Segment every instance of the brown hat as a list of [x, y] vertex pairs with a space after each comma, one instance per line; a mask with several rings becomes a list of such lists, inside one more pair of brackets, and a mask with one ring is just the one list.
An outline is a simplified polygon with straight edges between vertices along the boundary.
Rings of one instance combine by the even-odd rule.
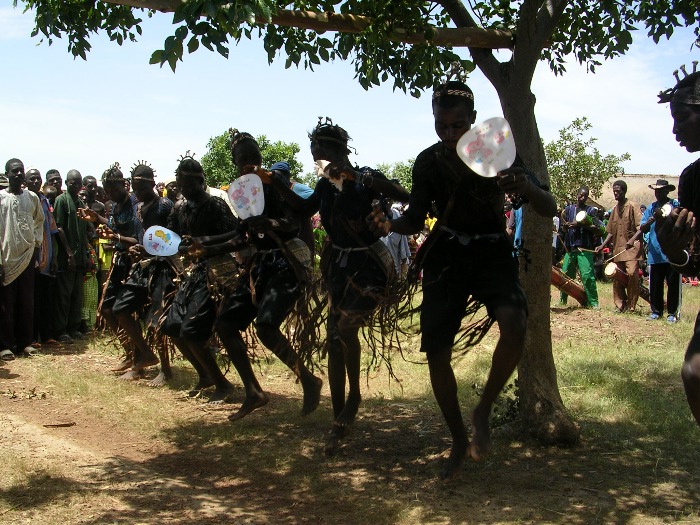
[[651, 189], [654, 190], [666, 189], [669, 191], [674, 191], [676, 188], [676, 186], [669, 184], [667, 180], [661, 179], [657, 179], [656, 184], [647, 186]]

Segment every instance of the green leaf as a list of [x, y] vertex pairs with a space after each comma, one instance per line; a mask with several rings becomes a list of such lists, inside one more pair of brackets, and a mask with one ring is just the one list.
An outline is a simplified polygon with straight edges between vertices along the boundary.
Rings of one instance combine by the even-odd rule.
[[197, 37], [198, 36], [192, 36], [189, 41], [187, 45], [188, 53], [192, 53], [196, 51], [199, 47], [199, 41]]

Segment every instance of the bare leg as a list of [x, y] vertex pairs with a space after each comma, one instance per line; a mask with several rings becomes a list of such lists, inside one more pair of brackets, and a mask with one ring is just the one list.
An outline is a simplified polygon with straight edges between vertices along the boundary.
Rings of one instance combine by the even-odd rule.
[[134, 346], [134, 360], [132, 366], [132, 372], [139, 372], [145, 368], [158, 364], [158, 358], [145, 341], [140, 324], [132, 314], [127, 313], [115, 314], [118, 325], [124, 330]]
[[524, 311], [510, 306], [500, 306], [494, 313], [499, 326], [500, 336], [493, 355], [491, 369], [483, 392], [479, 401], [472, 414], [473, 432], [470, 453], [473, 460], [478, 461], [490, 450], [490, 443], [489, 418], [493, 404], [517, 366], [524, 349], [526, 326], [526, 316]]
[[161, 365], [161, 369], [158, 375], [148, 383], [148, 386], [155, 387], [159, 387], [165, 385], [172, 377], [172, 369], [170, 363], [170, 358], [169, 351], [165, 336], [156, 332], [154, 328], [150, 328], [152, 339], [154, 341], [157, 348]]
[[248, 357], [245, 344], [239, 332], [225, 323], [222, 323], [217, 326], [217, 332], [221, 340], [232, 363], [236, 369], [243, 383], [245, 389], [246, 397], [238, 411], [229, 416], [229, 420], [235, 421], [244, 417], [259, 408], [265, 405], [269, 402], [269, 398], [262, 389], [255, 375]]
[[314, 411], [319, 405], [322, 381], [311, 373], [301, 360], [289, 342], [278, 328], [269, 324], [260, 323], [256, 325], [257, 334], [261, 342], [292, 370], [301, 383], [303, 388], [304, 396], [302, 411], [302, 415], [307, 415]]
[[343, 343], [345, 365], [348, 381], [348, 395], [342, 410], [336, 417], [336, 422], [341, 425], [348, 426], [354, 423], [361, 402], [360, 381], [360, 373], [361, 347], [359, 339], [359, 326], [352, 324], [346, 323], [341, 320], [339, 324], [339, 329]]
[[[116, 367], [111, 370], [113, 372], [122, 372], [132, 367], [135, 358], [132, 351], [132, 348], [120, 336], [120, 341], [126, 353], [124, 360]], [[101, 317], [104, 319], [108, 327], [116, 337], [119, 333], [120, 325], [111, 308], [102, 308], [100, 312]]]
[[[358, 335], [359, 327], [356, 323], [351, 323], [347, 317], [342, 317], [336, 328], [338, 335], [331, 340], [328, 356], [328, 365], [329, 383], [335, 419], [334, 425], [323, 451], [331, 456], [337, 453], [341, 440], [349, 434], [351, 425], [355, 420], [361, 401], [361, 397], [359, 381], [360, 369], [360, 356], [361, 348]], [[345, 396], [345, 390], [346, 372], [349, 386], [347, 400]]]
[[687, 399], [691, 412], [698, 425], [700, 425], [700, 311], [696, 320], [694, 333], [688, 345], [683, 366], [681, 372]]
[[177, 338], [173, 337], [172, 340], [182, 354], [192, 365], [198, 373], [199, 379], [197, 385], [187, 394], [191, 397], [197, 396], [202, 390], [214, 385], [214, 381], [209, 376], [207, 370], [203, 367], [195, 356], [189, 345], [189, 342], [183, 338]]
[[447, 461], [440, 472], [440, 478], [444, 480], [452, 479], [459, 473], [467, 454], [469, 442], [460, 407], [457, 394], [458, 388], [451, 362], [452, 353], [450, 347], [441, 350], [427, 353], [432, 388], [436, 399], [450, 431], [452, 438], [452, 447]]

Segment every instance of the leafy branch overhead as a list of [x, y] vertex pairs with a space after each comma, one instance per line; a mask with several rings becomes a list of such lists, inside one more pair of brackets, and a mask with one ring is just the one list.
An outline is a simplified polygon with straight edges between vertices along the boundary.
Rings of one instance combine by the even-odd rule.
[[564, 73], [566, 56], [572, 54], [593, 71], [601, 60], [623, 54], [632, 42], [633, 31], [644, 28], [655, 41], [671, 35], [675, 27], [696, 25], [697, 36], [700, 17], [695, 0], [672, 1], [632, 0], [575, 0], [470, 1], [442, 0], [438, 2], [381, 0], [315, 1], [275, 2], [271, 0], [64, 0], [13, 0], [34, 12], [36, 25], [32, 35], [41, 35], [51, 44], [56, 38], [67, 37], [70, 52], [85, 59], [90, 47], [89, 36], [102, 31], [120, 45], [126, 40], [133, 41], [141, 34], [142, 15], [153, 16], [158, 11], [173, 12], [173, 33], [151, 57], [151, 63], [170, 66], [173, 72], [186, 53], [193, 53], [202, 46], [227, 58], [233, 46], [243, 38], [261, 38], [269, 61], [284, 57], [286, 67], [301, 66], [312, 70], [317, 65], [339, 59], [353, 61], [357, 81], [366, 89], [392, 79], [394, 87], [418, 97], [423, 89], [434, 86], [447, 66], [455, 60], [461, 61], [468, 72], [474, 68], [473, 63], [458, 56], [452, 48], [467, 46], [483, 56], [489, 48], [518, 47], [518, 33], [523, 31], [523, 24], [537, 22], [549, 32], [534, 35], [538, 58], [546, 60], [555, 73]]

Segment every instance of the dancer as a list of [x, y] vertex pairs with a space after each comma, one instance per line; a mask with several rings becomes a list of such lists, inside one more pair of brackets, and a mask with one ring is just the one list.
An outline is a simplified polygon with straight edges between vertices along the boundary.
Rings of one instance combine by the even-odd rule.
[[[665, 218], [659, 210], [654, 216], [656, 220], [656, 235], [660, 246], [672, 266], [684, 275], [696, 278], [700, 273], [700, 242], [697, 237], [696, 221], [700, 213], [700, 192], [696, 186], [700, 181], [700, 158], [683, 170], [679, 178], [678, 197], [681, 208], [676, 208]], [[670, 103], [671, 115], [674, 123], [673, 132], [679, 145], [692, 153], [700, 151], [700, 71], [696, 70], [698, 62], [694, 62], [694, 71], [681, 79], [675, 71], [677, 83], [674, 87], [659, 94], [659, 103]], [[681, 373], [686, 395], [691, 412], [698, 425], [700, 425], [700, 311], [696, 318], [694, 330], [686, 351]], [[685, 73], [685, 67], [680, 68]]]
[[[437, 215], [437, 223], [416, 256], [417, 268], [423, 271], [423, 301], [421, 307], [421, 351], [426, 352], [433, 391], [452, 436], [452, 446], [449, 457], [440, 474], [441, 478], [448, 479], [458, 474], [468, 452], [475, 461], [483, 458], [490, 448], [489, 416], [494, 402], [515, 369], [524, 349], [527, 312], [526, 296], [519, 280], [517, 258], [512, 256], [513, 246], [505, 234], [504, 193], [518, 194], [538, 214], [551, 218], [556, 212], [555, 201], [530, 173], [518, 166], [503, 171], [495, 178], [480, 177], [463, 164], [456, 152], [457, 141], [475, 123], [474, 98], [471, 89], [461, 81], [451, 80], [437, 88], [433, 94], [432, 106], [436, 132], [441, 141], [418, 154], [413, 168], [411, 196], [408, 209], [399, 219], [388, 220], [381, 214], [373, 214], [379, 236], [392, 231], [406, 235], [422, 231], [427, 215]], [[470, 445], [457, 394], [457, 384], [451, 363], [452, 349], [463, 318], [466, 314], [477, 312], [481, 305], [486, 306], [489, 318], [471, 325], [466, 342], [473, 344], [486, 333], [495, 319], [501, 332], [493, 356], [492, 365], [483, 393], [472, 414], [472, 440]]]
[[[280, 329], [281, 325], [294, 309], [310, 279], [311, 254], [305, 243], [298, 238], [299, 222], [292, 211], [274, 188], [266, 184], [263, 189], [265, 206], [262, 215], [248, 218], [240, 224], [247, 232], [246, 240], [257, 248], [248, 264], [248, 272], [235, 289], [228, 292], [216, 322], [216, 330], [244, 384], [246, 397], [239, 410], [228, 418], [233, 421], [242, 418], [254, 410], [268, 403], [269, 398], [262, 389], [253, 371], [242, 334], [254, 320], [255, 331], [260, 341], [291, 369], [302, 385], [304, 393], [302, 415], [307, 415], [316, 409], [319, 403], [322, 381], [311, 373]], [[262, 158], [258, 144], [250, 134], [232, 130], [231, 156], [239, 172], [243, 174], [259, 168]], [[242, 247], [240, 235], [233, 231], [230, 235], [193, 239], [205, 253], [215, 253]], [[232, 242], [225, 244], [213, 244], [222, 241], [228, 236]], [[285, 177], [282, 171], [278, 171], [278, 176]]]
[[[199, 376], [198, 383], [188, 395], [195, 396], [208, 387], [215, 386], [215, 391], [208, 401], [221, 402], [228, 401], [233, 392], [233, 386], [225, 377], [219, 368], [214, 354], [208, 346], [216, 316], [216, 307], [207, 284], [207, 272], [210, 267], [206, 257], [197, 256], [192, 262], [189, 273], [184, 276], [162, 324], [162, 332], [169, 336], [186, 359], [193, 365]], [[201, 164], [188, 154], [182, 158], [176, 172], [177, 184], [185, 200], [178, 202], [169, 217], [168, 228], [181, 236], [200, 237], [227, 234], [238, 229], [238, 221], [224, 201], [207, 193]], [[187, 248], [187, 242], [180, 247]]]
[[[334, 455], [355, 420], [361, 401], [360, 383], [361, 351], [359, 332], [367, 323], [394, 274], [391, 256], [383, 242], [376, 239], [370, 230], [366, 219], [373, 209], [373, 201], [386, 197], [401, 202], [406, 202], [408, 193], [375, 170], [353, 167], [349, 159], [348, 133], [329, 119], [320, 122], [310, 134], [311, 152], [315, 161], [327, 164], [324, 177], [319, 179], [313, 193], [305, 200], [289, 189], [289, 181], [275, 172], [271, 181], [276, 190], [298, 211], [310, 216], [320, 211], [321, 222], [330, 240], [321, 256], [321, 269], [330, 300], [330, 309], [327, 329], [328, 375], [334, 418], [334, 424], [325, 447], [326, 454]], [[348, 393], [346, 398], [346, 379], [348, 384]]]

